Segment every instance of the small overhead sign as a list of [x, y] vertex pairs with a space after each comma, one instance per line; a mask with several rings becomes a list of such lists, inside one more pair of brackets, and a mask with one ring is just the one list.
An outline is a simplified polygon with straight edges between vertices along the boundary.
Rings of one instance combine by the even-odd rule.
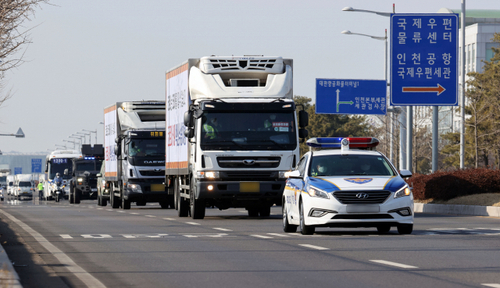
[[382, 80], [337, 79], [320, 79], [316, 78], [316, 114], [386, 114], [386, 96], [387, 86], [386, 81]]
[[427, 14], [418, 13], [410, 14], [391, 14], [391, 105], [398, 106], [425, 106], [429, 105], [436, 106], [458, 106], [458, 14], [445, 14], [441, 13]]

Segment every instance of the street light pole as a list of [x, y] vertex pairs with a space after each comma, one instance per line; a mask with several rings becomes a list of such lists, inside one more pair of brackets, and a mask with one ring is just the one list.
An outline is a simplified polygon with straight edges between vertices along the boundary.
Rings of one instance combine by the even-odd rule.
[[91, 133], [95, 133], [95, 143], [93, 144], [97, 144], [97, 129], [94, 131], [90, 130], [82, 129], [82, 131], [90, 132]]
[[75, 141], [63, 140], [62, 141], [64, 142], [73, 143], [73, 149], [75, 149], [75, 146], [76, 142]]
[[[91, 144], [91, 134], [89, 133], [81, 132], [77, 132], [77, 134], [85, 135], [83, 136], [84, 138], [84, 143], [86, 140], [86, 138], [85, 138], [87, 134], [89, 137], [89, 144]], [[83, 132], [83, 129], [82, 130]]]

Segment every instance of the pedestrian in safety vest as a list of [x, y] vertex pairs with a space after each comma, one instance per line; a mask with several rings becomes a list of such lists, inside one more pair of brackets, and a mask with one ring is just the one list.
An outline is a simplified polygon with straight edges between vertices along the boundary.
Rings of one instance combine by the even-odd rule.
[[39, 182], [38, 185], [38, 189], [39, 195], [38, 195], [40, 200], [42, 200], [43, 191], [44, 187], [42, 182]]

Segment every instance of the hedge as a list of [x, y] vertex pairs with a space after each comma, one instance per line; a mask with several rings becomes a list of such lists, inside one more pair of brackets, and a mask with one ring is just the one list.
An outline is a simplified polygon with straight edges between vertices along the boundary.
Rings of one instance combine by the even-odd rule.
[[459, 170], [451, 172], [446, 172], [438, 171], [432, 174], [427, 175], [419, 174], [415, 174], [405, 181], [413, 188], [414, 199], [419, 200], [435, 199], [438, 200], [448, 200], [457, 197], [476, 194], [487, 193], [500, 193], [500, 170], [496, 170], [483, 168], [478, 169], [473, 169]]

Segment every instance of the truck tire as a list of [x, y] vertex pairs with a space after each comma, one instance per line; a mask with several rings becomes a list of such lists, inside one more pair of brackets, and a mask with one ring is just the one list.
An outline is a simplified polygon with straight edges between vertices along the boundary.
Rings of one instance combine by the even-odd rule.
[[169, 203], [168, 200], [163, 200], [159, 202], [160, 205], [162, 209], [167, 209], [169, 207]]
[[74, 203], [76, 204], [80, 204], [81, 198], [82, 193], [81, 190], [75, 188], [74, 191]]
[[122, 203], [121, 208], [125, 210], [126, 209], [130, 209], [131, 207], [131, 201], [129, 200], [125, 200], [125, 199], [122, 195]]
[[270, 215], [271, 207], [265, 204], [259, 207], [259, 213], [260, 217], [269, 217]]
[[193, 177], [191, 180], [190, 191], [190, 212], [192, 219], [204, 219], [205, 215], [205, 203], [204, 199], [197, 199], [195, 198], [196, 192], [196, 185], [194, 185]]
[[115, 196], [114, 193], [115, 188], [114, 185], [112, 185], [110, 193], [110, 202], [113, 209], [119, 208], [120, 204], [119, 199], [120, 201], [119, 197]]
[[258, 217], [259, 213], [259, 209], [255, 207], [250, 207], [246, 210], [248, 210], [248, 216], [251, 217]]
[[74, 202], [73, 190], [74, 189], [70, 188], [69, 199], [68, 199], [70, 204], [73, 204]]
[[103, 207], [107, 206], [107, 202], [109, 201], [101, 196], [101, 206]]
[[179, 187], [180, 187], [179, 180], [175, 176], [173, 180], [174, 190], [174, 206], [175, 210], [178, 210], [178, 205]]

